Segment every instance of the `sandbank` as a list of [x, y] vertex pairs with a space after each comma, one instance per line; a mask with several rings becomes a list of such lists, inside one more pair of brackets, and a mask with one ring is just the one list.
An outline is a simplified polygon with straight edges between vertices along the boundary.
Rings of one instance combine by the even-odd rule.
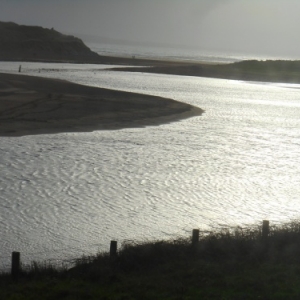
[[199, 116], [203, 113], [202, 109], [170, 99], [152, 96], [85, 86], [57, 79], [50, 79], [30, 76], [0, 73], [0, 136], [17, 136], [69, 132], [88, 132], [98, 130], [113, 130], [118, 129], [151, 126], [167, 123], [194, 116]]

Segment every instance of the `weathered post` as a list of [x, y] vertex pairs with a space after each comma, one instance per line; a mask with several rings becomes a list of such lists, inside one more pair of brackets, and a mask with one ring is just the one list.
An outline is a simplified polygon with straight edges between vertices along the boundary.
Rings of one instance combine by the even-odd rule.
[[20, 64], [19, 66], [19, 74], [21, 71], [22, 66]]
[[20, 269], [20, 252], [12, 252], [12, 258], [11, 271], [12, 279], [15, 281], [17, 281], [19, 277]]
[[194, 248], [198, 245], [199, 239], [199, 230], [197, 229], [193, 229], [192, 234], [192, 247]]
[[267, 220], [263, 220], [262, 231], [262, 238], [265, 242], [267, 239], [270, 231], [269, 228], [269, 221]]
[[111, 241], [110, 246], [110, 258], [112, 259], [116, 258], [117, 254], [117, 241]]

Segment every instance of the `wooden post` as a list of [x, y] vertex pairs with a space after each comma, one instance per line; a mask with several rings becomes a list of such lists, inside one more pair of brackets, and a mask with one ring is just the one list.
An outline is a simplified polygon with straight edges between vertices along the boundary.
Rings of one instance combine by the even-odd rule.
[[21, 72], [21, 68], [22, 68], [20, 64], [19, 66], [19, 74]]
[[262, 236], [263, 240], [267, 240], [269, 233], [269, 221], [267, 220], [263, 220], [262, 231]]
[[117, 241], [111, 241], [110, 246], [110, 258], [115, 258], [117, 255]]
[[199, 230], [197, 229], [193, 229], [192, 234], [192, 246], [195, 247], [196, 247], [199, 241]]
[[11, 271], [12, 279], [15, 281], [17, 281], [19, 276], [20, 270], [20, 252], [12, 252], [12, 258]]

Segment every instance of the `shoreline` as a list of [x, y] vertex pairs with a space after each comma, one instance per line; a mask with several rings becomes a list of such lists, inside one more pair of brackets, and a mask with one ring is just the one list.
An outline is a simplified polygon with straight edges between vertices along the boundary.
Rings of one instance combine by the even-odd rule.
[[139, 128], [147, 126], [156, 126], [195, 116], [199, 116], [203, 113], [202, 109], [170, 99], [159, 97], [85, 86], [61, 80], [14, 74], [0, 73], [0, 136], [13, 137], [41, 134], [50, 134], [70, 132], [90, 132], [98, 130], [114, 130], [126, 128]]
[[106, 65], [108, 70], [112, 71], [154, 73], [159, 74], [187, 76], [213, 78], [219, 79], [234, 80], [253, 82], [300, 84], [300, 74], [298, 71], [300, 67], [300, 60], [248, 60], [231, 63], [219, 63], [215, 62], [168, 60], [149, 58], [131, 58], [112, 56], [100, 56], [96, 59], [78, 58], [77, 60], [51, 59], [36, 59], [30, 58], [25, 60], [20, 58], [3, 59], [0, 61], [29, 62], [66, 63], [81, 64], [96, 64]]

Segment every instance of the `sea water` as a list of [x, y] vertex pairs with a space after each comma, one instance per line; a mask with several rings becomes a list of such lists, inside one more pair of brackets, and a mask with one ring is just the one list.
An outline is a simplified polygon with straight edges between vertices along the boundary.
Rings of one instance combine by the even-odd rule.
[[287, 60], [296, 59], [300, 59], [299, 55], [294, 57], [272, 56], [266, 54], [250, 53], [238, 53], [219, 51], [214, 51], [202, 49], [197, 49], [184, 47], [166, 46], [157, 45], [157, 46], [142, 44], [138, 45], [134, 44], [124, 43], [119, 44], [104, 42], [106, 43], [94, 43], [87, 43], [87, 45], [95, 52], [101, 55], [123, 57], [146, 58], [176, 61], [197, 62], [222, 63], [232, 63], [244, 60], [274, 60], [283, 59]]
[[[34, 63], [22, 63], [22, 74], [65, 79], [82, 84], [154, 95], [170, 98], [197, 106], [205, 110], [203, 115], [163, 125], [110, 131], [97, 131], [85, 133], [66, 133], [17, 137], [0, 137], [0, 224], [1, 228], [0, 251], [2, 266], [8, 266], [12, 251], [20, 251], [23, 261], [52, 259], [63, 260], [108, 250], [110, 240], [114, 239], [121, 243], [126, 240], [165, 239], [190, 235], [193, 228], [209, 230], [226, 226], [244, 226], [257, 223], [267, 219], [276, 224], [300, 217], [300, 158], [299, 154], [300, 138], [300, 91], [297, 85], [264, 84], [227, 80], [139, 73], [117, 72], [106, 70], [108, 66]], [[20, 63], [0, 62], [0, 72], [17, 73]]]

